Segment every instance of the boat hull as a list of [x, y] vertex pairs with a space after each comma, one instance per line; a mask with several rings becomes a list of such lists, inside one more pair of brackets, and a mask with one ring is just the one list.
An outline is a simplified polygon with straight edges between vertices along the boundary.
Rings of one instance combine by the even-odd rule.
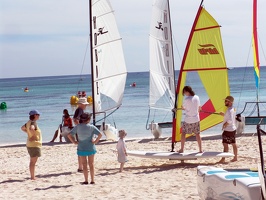
[[106, 140], [115, 141], [119, 140], [118, 139], [118, 130], [110, 124], [106, 124], [104, 125], [102, 124], [100, 128], [100, 131], [103, 132], [106, 137]]
[[247, 169], [239, 170], [225, 170], [221, 168], [205, 166], [197, 166], [197, 181], [198, 193], [201, 199], [215, 199], [224, 200], [228, 199], [241, 200], [245, 199], [253, 200], [257, 200], [261, 199], [261, 186], [258, 174], [257, 172], [253, 172]]

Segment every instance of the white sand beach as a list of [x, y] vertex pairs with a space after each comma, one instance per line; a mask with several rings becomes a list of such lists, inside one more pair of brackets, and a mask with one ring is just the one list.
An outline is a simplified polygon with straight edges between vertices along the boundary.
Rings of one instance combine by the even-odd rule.
[[[177, 200], [199, 199], [197, 191], [197, 165], [207, 165], [228, 168], [246, 168], [257, 167], [257, 162], [260, 162], [259, 153], [258, 140], [257, 136], [244, 135], [237, 137], [239, 157], [237, 162], [229, 162], [231, 158], [227, 158], [227, 164], [217, 164], [220, 158], [214, 158], [193, 160], [189, 160], [182, 163], [180, 161], [163, 159], [148, 159], [136, 157], [128, 157], [129, 161], [125, 165], [125, 171], [119, 174], [119, 164], [116, 160], [116, 155], [112, 150], [116, 147], [116, 142], [102, 142], [97, 145], [97, 153], [95, 157], [95, 185], [82, 185], [79, 183], [84, 181], [83, 174], [77, 172], [77, 163], [76, 146], [72, 144], [62, 143], [45, 143], [42, 150], [43, 154], [41, 158], [37, 161], [36, 172], [37, 180], [33, 181], [29, 179], [29, 157], [25, 145], [12, 145], [0, 147], [1, 162], [0, 175], [0, 199], [179, 199]], [[126, 140], [128, 150], [151, 150], [166, 151], [171, 149], [171, 142], [170, 138], [162, 138], [155, 141], [152, 139], [131, 139]], [[203, 151], [221, 151], [223, 149], [220, 136], [203, 138]], [[187, 141], [185, 145], [185, 151], [198, 150], [197, 143], [194, 138]], [[262, 136], [263, 143], [266, 143], [266, 137]], [[180, 143], [176, 143], [176, 149], [179, 148]], [[231, 145], [229, 151], [232, 152]]]

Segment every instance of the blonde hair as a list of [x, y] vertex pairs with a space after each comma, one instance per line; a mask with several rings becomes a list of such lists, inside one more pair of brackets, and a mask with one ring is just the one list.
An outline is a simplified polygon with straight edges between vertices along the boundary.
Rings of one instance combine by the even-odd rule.
[[119, 137], [122, 137], [127, 135], [128, 134], [124, 131], [126, 130], [119, 130]]

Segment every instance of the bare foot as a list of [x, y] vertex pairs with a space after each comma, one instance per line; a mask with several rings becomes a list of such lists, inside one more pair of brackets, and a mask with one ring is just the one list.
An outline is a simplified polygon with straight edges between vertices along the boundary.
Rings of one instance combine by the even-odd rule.
[[225, 163], [225, 159], [221, 159], [221, 160], [216, 163], [224, 164]]
[[202, 149], [201, 151], [200, 149], [199, 153], [203, 153]]
[[177, 152], [179, 153], [183, 153], [183, 150], [181, 149]]
[[238, 160], [235, 158], [230, 161], [231, 162], [236, 162]]

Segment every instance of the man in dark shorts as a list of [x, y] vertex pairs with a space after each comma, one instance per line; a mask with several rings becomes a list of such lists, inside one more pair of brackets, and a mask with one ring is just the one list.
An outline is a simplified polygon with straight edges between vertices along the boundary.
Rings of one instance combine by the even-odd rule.
[[[235, 117], [236, 119], [236, 111], [233, 107], [234, 98], [231, 96], [227, 96], [225, 99], [225, 105], [227, 108], [227, 109], [226, 113], [221, 112], [220, 114], [224, 117], [222, 131], [223, 129], [222, 140], [223, 138], [222, 142], [224, 147], [224, 152], [228, 152], [229, 149], [228, 144], [231, 144], [233, 148], [234, 155], [235, 155], [231, 162], [233, 162], [237, 161], [237, 147], [235, 138], [236, 132]], [[225, 159], [224, 157], [218, 162], [221, 163], [225, 163]]]

